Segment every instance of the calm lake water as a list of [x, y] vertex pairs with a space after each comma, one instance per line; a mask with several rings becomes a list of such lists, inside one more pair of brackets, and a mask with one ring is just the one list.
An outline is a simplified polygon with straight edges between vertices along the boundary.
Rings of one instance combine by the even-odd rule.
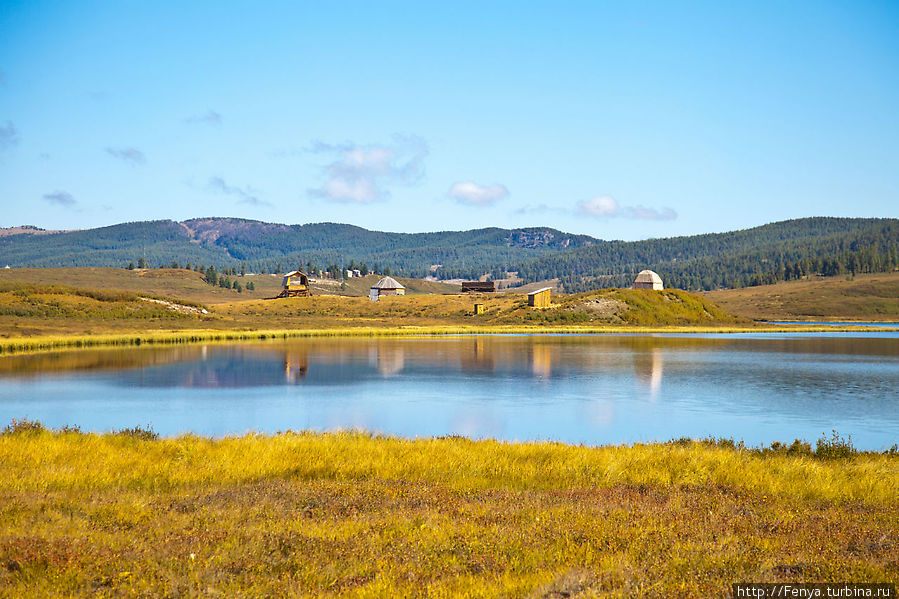
[[158, 348], [86, 350], [0, 358], [0, 422], [26, 417], [56, 428], [69, 424], [96, 431], [148, 425], [165, 436], [187, 432], [219, 436], [255, 431], [357, 428], [410, 437], [454, 434], [515, 440], [553, 440], [594, 445], [710, 436], [739, 438], [752, 445], [802, 438], [813, 442], [834, 428], [864, 449], [884, 449], [899, 441], [899, 333], [819, 333], [650, 336], [476, 336], [416, 339], [332, 339]]

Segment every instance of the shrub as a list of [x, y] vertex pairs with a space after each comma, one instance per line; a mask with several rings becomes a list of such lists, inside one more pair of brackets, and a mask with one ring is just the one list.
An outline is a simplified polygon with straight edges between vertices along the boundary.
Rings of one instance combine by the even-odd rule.
[[13, 419], [9, 425], [4, 428], [3, 434], [33, 434], [42, 432], [46, 430], [44, 426], [38, 421], [32, 421], [24, 418], [20, 420]]
[[820, 459], [841, 459], [854, 457], [858, 453], [856, 448], [851, 444], [851, 435], [844, 439], [833, 429], [831, 438], [827, 439], [822, 433], [822, 438], [817, 441], [815, 455]]
[[715, 438], [710, 436], [710, 437], [700, 440], [703, 445], [725, 449], [744, 451], [745, 447], [743, 440], [736, 442], [730, 438]]
[[152, 430], [152, 426], [148, 425], [144, 428], [138, 426], [122, 429], [115, 432], [116, 435], [121, 436], [129, 437], [141, 440], [155, 440], [159, 438], [159, 434]]
[[811, 457], [815, 455], [809, 443], [796, 438], [790, 445], [777, 441], [773, 442], [769, 448], [761, 450], [763, 454], [771, 453], [772, 454], [784, 454], [794, 456], [809, 456]]

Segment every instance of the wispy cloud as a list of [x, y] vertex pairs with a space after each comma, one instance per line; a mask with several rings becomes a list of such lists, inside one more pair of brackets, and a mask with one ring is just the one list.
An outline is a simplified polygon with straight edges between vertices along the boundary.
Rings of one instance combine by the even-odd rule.
[[133, 165], [140, 165], [146, 163], [146, 156], [139, 150], [132, 147], [126, 147], [118, 148], [108, 147], [104, 150], [110, 155]]
[[225, 180], [221, 177], [211, 177], [207, 185], [207, 189], [214, 192], [236, 197], [239, 204], [246, 204], [259, 207], [272, 207], [271, 203], [260, 199], [256, 194], [257, 192], [251, 188], [243, 188], [227, 184]]
[[536, 205], [528, 205], [520, 207], [513, 212], [517, 215], [542, 214], [552, 213], [559, 214], [566, 214], [570, 212], [568, 209], [550, 206], [544, 203]]
[[18, 144], [20, 140], [17, 129], [11, 121], [7, 121], [6, 125], [0, 125], [0, 150], [4, 150], [12, 147]]
[[451, 186], [448, 194], [458, 202], [466, 205], [480, 207], [490, 206], [501, 200], [506, 199], [509, 195], [509, 191], [504, 185], [498, 184], [493, 184], [485, 186], [480, 185], [473, 182], [457, 182]]
[[69, 193], [65, 191], [56, 191], [51, 193], [45, 194], [41, 198], [48, 203], [67, 208], [73, 208], [77, 203], [74, 197]]
[[269, 152], [269, 156], [275, 158], [291, 158], [301, 156], [307, 154], [311, 149], [294, 146], [285, 146], [280, 148], [277, 148]]
[[658, 220], [665, 221], [677, 219], [677, 212], [670, 208], [664, 208], [660, 210], [653, 208], [649, 208], [637, 205], [639, 206], [627, 208], [627, 217], [642, 220]]
[[677, 213], [671, 208], [658, 209], [641, 206], [621, 206], [616, 199], [608, 195], [603, 195], [586, 200], [578, 201], [576, 210], [579, 215], [597, 218], [627, 218], [641, 220], [673, 220], [677, 218]]
[[428, 153], [428, 146], [421, 138], [397, 136], [392, 144], [359, 145], [354, 143], [332, 145], [316, 141], [310, 150], [315, 153], [334, 155], [335, 160], [321, 168], [324, 182], [320, 187], [307, 190], [309, 195], [332, 201], [365, 204], [389, 197], [388, 186], [393, 185], [412, 185], [424, 177], [424, 160]]
[[206, 112], [201, 114], [193, 115], [185, 119], [185, 123], [198, 124], [204, 124], [214, 126], [221, 126], [223, 121], [221, 114], [211, 109]]

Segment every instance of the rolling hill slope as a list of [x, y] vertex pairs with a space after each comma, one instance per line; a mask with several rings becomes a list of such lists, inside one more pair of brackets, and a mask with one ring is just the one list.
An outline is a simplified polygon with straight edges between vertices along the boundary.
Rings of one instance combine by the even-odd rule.
[[557, 278], [565, 291], [578, 292], [596, 288], [629, 286], [635, 273], [647, 267], [657, 271], [669, 286], [695, 290], [747, 286], [800, 278], [810, 274], [834, 275], [889, 271], [899, 266], [899, 220], [831, 218], [815, 217], [774, 223], [741, 231], [629, 242], [606, 241], [547, 228], [505, 229], [498, 228], [409, 234], [372, 231], [351, 225], [331, 223], [289, 225], [234, 218], [216, 218], [128, 223], [84, 231], [43, 232], [23, 227], [2, 230], [0, 237], [0, 263], [16, 267], [103, 266], [124, 267], [143, 258], [153, 267], [192, 264], [214, 265], [221, 270], [244, 266], [248, 272], [272, 272], [298, 268], [330, 270], [337, 276], [349, 265], [416, 278], [434, 275], [441, 279], [474, 278], [487, 274], [499, 280], [508, 271], [517, 271], [524, 283]]

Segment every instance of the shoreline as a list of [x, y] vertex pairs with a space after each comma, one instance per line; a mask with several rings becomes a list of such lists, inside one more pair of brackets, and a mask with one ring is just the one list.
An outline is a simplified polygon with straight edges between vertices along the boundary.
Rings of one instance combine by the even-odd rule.
[[323, 329], [291, 329], [221, 330], [198, 329], [163, 331], [146, 334], [132, 333], [19, 336], [0, 339], [0, 356], [58, 350], [151, 345], [181, 345], [198, 343], [279, 340], [311, 338], [401, 338], [488, 335], [632, 335], [673, 334], [746, 334], [794, 333], [899, 332], [899, 323], [885, 326], [874, 325], [861, 327], [853, 324], [799, 324], [743, 326], [620, 326], [594, 327], [554, 326], [520, 326], [516, 325], [480, 327], [452, 326], [419, 326], [339, 328]]

